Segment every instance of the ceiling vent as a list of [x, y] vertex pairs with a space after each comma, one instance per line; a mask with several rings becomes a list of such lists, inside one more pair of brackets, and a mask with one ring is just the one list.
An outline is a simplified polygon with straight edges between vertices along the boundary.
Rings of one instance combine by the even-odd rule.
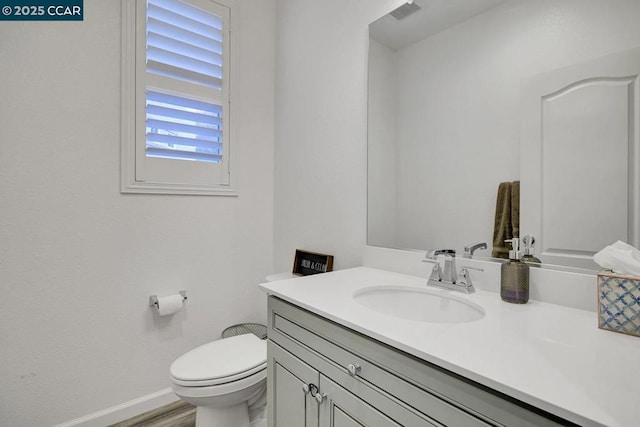
[[416, 12], [422, 8], [416, 3], [414, 2], [408, 2], [397, 8], [390, 13], [396, 20], [401, 20]]

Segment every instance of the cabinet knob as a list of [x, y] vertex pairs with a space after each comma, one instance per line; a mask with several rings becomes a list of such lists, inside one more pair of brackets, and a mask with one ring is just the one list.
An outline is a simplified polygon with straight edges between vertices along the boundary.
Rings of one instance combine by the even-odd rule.
[[302, 389], [305, 395], [307, 394], [311, 394], [311, 396], [315, 396], [319, 390], [318, 391], [318, 387], [314, 384], [312, 383], [308, 383], [310, 384], [304, 384], [302, 385]]
[[357, 364], [351, 364], [351, 363], [347, 365], [347, 369], [350, 376], [355, 377], [361, 370], [361, 366]]
[[324, 400], [325, 400], [327, 395], [324, 393], [316, 393], [315, 396], [316, 402], [317, 400], [318, 405], [322, 404]]

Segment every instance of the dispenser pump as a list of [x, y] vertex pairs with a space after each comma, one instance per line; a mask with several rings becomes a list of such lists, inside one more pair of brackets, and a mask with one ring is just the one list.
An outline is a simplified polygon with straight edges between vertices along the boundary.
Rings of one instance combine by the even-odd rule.
[[535, 238], [531, 234], [527, 234], [522, 238], [523, 248], [523, 255], [529, 255], [534, 256], [535, 254], [535, 250], [533, 246], [535, 242]]
[[515, 237], [514, 238], [506, 240], [504, 241], [511, 244], [513, 249], [509, 251], [509, 259], [514, 260], [520, 260], [522, 257], [522, 255], [519, 248], [520, 244], [519, 238]]
[[535, 248], [534, 250], [535, 239], [533, 235], [527, 233], [522, 239], [523, 250], [522, 261], [530, 265], [535, 267], [539, 267], [542, 262], [539, 258], [535, 257]]

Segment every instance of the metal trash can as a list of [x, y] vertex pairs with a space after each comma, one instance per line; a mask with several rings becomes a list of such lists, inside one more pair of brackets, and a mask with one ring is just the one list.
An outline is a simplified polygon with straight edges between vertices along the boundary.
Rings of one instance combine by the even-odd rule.
[[267, 339], [267, 327], [264, 325], [256, 323], [243, 323], [228, 327], [224, 329], [221, 335], [222, 338], [226, 338], [234, 336], [252, 333], [261, 339]]

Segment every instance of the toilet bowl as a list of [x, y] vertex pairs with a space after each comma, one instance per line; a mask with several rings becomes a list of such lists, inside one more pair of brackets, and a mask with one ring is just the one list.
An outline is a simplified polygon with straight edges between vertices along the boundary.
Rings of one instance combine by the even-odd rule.
[[174, 361], [170, 368], [173, 392], [183, 400], [196, 406], [196, 427], [249, 427], [251, 422], [263, 412], [266, 405], [266, 342], [251, 334], [245, 334], [222, 339], [205, 344], [190, 351]]

